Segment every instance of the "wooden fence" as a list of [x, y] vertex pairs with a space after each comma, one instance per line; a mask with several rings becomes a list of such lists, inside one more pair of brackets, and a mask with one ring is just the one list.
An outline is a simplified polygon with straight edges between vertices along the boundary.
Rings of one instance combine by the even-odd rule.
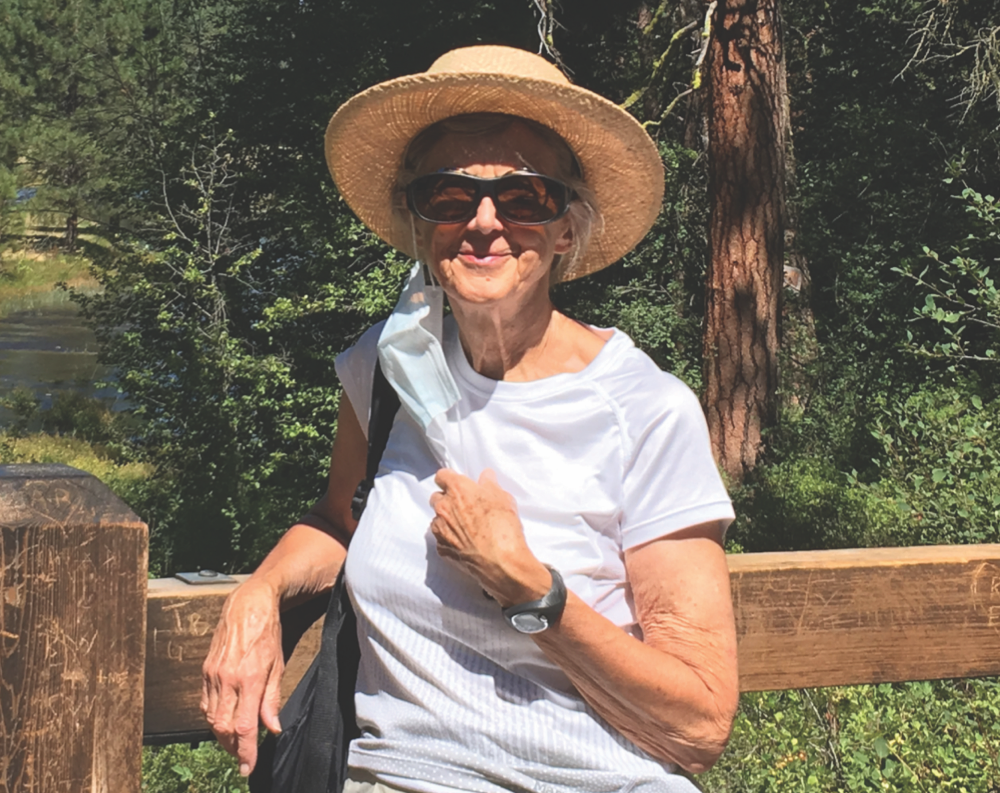
[[[199, 709], [200, 669], [224, 600], [234, 584], [191, 585], [176, 579], [147, 580], [147, 527], [95, 478], [65, 466], [0, 466], [0, 709], [0, 792], [139, 792], [141, 744], [197, 740], [208, 736]], [[740, 555], [729, 558], [738, 634], [741, 689], [748, 691], [1000, 675], [1000, 544]], [[312, 626], [299, 643], [286, 672], [284, 693], [292, 688], [318, 647], [318, 625]]]

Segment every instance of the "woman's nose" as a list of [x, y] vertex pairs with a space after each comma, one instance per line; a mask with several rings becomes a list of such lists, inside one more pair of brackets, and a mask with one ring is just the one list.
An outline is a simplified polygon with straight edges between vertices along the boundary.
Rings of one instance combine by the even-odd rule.
[[476, 214], [471, 222], [472, 227], [482, 232], [487, 233], [503, 229], [503, 226], [497, 214], [495, 205], [492, 198], [488, 196], [484, 196], [481, 200], [477, 210]]

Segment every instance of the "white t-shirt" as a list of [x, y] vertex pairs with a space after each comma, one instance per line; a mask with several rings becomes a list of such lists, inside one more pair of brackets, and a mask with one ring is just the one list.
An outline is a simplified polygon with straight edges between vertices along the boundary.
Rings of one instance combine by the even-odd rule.
[[[577, 693], [561, 669], [546, 658], [530, 637], [515, 632], [473, 579], [439, 556], [429, 526], [437, 463], [419, 426], [401, 408], [395, 420], [372, 493], [351, 544], [346, 565], [347, 584], [357, 613], [362, 656], [355, 704], [362, 737], [351, 744], [349, 763], [390, 785], [430, 793], [528, 791], [540, 793], [595, 792], [690, 793], [696, 787], [613, 730]], [[445, 319], [444, 351], [462, 396], [444, 426], [445, 442], [459, 472], [476, 479], [487, 466], [517, 502], [528, 545], [539, 560], [558, 569], [570, 590], [625, 631], [640, 636], [625, 572], [624, 551], [701, 522], [732, 520], [732, 507], [712, 459], [704, 417], [695, 395], [680, 380], [662, 371], [617, 330], [585, 370], [525, 383], [496, 382], [475, 372], [462, 352], [454, 320]], [[379, 323], [336, 360], [336, 371], [363, 427], [367, 426]]]

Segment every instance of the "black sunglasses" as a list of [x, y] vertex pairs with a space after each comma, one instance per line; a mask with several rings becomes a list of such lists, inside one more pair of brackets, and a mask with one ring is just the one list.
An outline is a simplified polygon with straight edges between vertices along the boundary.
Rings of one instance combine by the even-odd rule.
[[567, 213], [573, 195], [571, 189], [563, 182], [547, 176], [526, 171], [517, 171], [494, 178], [482, 178], [453, 171], [442, 171], [421, 176], [410, 183], [406, 190], [408, 207], [413, 214], [425, 221], [437, 224], [462, 223], [474, 218], [484, 195], [490, 197], [500, 218], [515, 225], [541, 225], [555, 221]]

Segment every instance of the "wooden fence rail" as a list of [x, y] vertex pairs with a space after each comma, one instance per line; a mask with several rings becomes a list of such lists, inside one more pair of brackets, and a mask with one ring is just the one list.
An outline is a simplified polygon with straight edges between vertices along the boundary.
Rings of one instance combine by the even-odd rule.
[[[235, 584], [190, 585], [176, 579], [145, 580], [145, 526], [94, 479], [65, 467], [0, 466], [0, 558], [2, 603], [0, 673], [2, 791], [139, 791], [139, 739], [152, 743], [190, 740], [207, 734], [198, 707], [201, 666], [225, 597]], [[739, 644], [740, 683], [743, 691], [1000, 675], [1000, 544], [739, 555], [729, 558]], [[318, 623], [303, 636], [287, 668], [283, 689], [287, 696], [318, 647]]]

